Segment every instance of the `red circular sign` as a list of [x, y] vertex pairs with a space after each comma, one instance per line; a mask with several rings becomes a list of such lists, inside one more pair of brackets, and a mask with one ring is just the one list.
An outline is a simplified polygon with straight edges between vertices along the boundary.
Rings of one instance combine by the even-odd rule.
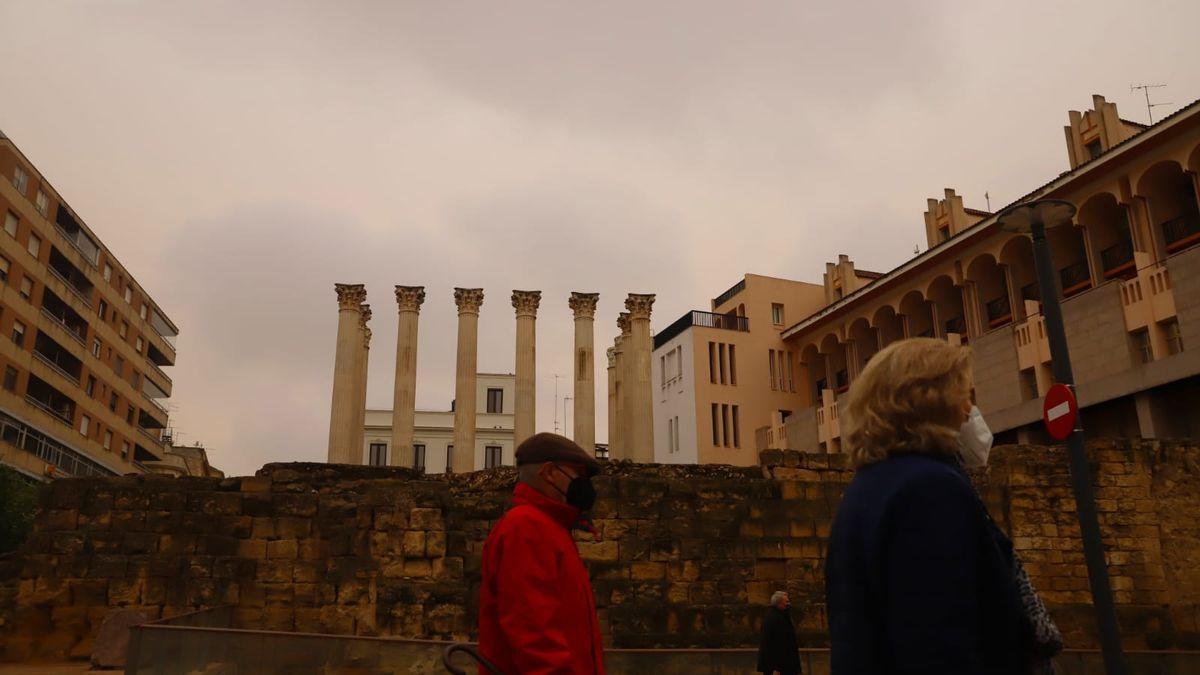
[[1078, 406], [1072, 388], [1063, 384], [1056, 384], [1049, 389], [1045, 397], [1043, 408], [1043, 420], [1049, 434], [1053, 439], [1061, 441], [1067, 439], [1075, 428], [1078, 415]]

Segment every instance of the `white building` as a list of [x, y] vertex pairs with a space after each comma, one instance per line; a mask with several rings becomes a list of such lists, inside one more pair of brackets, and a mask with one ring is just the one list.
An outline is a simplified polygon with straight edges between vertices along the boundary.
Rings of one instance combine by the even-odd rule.
[[[474, 453], [474, 469], [482, 469], [514, 464], [514, 430], [515, 376], [511, 374], [493, 374], [481, 373], [477, 375], [476, 394], [476, 445]], [[438, 411], [416, 409], [414, 431], [414, 468], [421, 469], [428, 473], [442, 473], [449, 467], [454, 441], [454, 410]], [[382, 466], [389, 465], [393, 411], [389, 409], [368, 409], [365, 416], [363, 464]]]
[[672, 327], [655, 338], [656, 347], [651, 362], [651, 373], [654, 431], [654, 462], [664, 464], [695, 464], [699, 462], [697, 431], [694, 341], [690, 327], [671, 335]]

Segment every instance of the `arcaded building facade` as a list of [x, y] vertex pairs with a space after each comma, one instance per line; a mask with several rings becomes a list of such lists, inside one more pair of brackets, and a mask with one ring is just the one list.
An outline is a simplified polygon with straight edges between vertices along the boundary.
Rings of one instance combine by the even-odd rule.
[[0, 462], [35, 480], [61, 476], [114, 475], [152, 471], [162, 463], [169, 445], [167, 404], [173, 382], [163, 369], [175, 364], [177, 328], [146, 291], [10, 139], [0, 133], [0, 332]]
[[[710, 337], [686, 339], [695, 373], [690, 386], [676, 387], [674, 405], [687, 396], [694, 397], [696, 462], [710, 462], [712, 440], [724, 441], [726, 399], [740, 398], [738, 440], [759, 449], [784, 448], [824, 453], [841, 451], [839, 408], [846, 392], [875, 352], [899, 338], [925, 336], [972, 345], [976, 357], [976, 400], [1001, 441], [1041, 441], [1041, 398], [1053, 382], [1029, 238], [998, 229], [995, 214], [967, 207], [955, 191], [948, 188], [940, 199], [929, 199], [923, 220], [928, 248], [886, 274], [858, 272], [847, 255], [826, 266], [820, 302], [788, 311], [772, 342], [747, 349], [741, 342]], [[1200, 172], [1200, 101], [1149, 127], [1120, 118], [1115, 105], [1095, 95], [1090, 111], [1070, 112], [1065, 130], [1068, 170], [1018, 200], [1067, 199], [1079, 208], [1073, 223], [1047, 233], [1064, 300], [1063, 309], [1085, 429], [1089, 435], [1158, 438], [1200, 435], [1200, 379], [1200, 206], [1197, 177]], [[752, 308], [784, 302], [757, 298], [749, 276], [714, 302], [711, 335], [771, 335], [772, 316], [754, 317]], [[715, 394], [706, 354], [708, 341], [736, 344], [738, 382], [726, 378], [726, 396]], [[660, 365], [686, 332], [665, 329], [656, 340], [655, 365]], [[672, 431], [663, 448], [688, 447], [689, 432]], [[754, 452], [724, 454], [737, 463], [754, 463]], [[765, 363], [766, 377], [742, 368]], [[665, 432], [668, 422], [656, 415], [655, 428]], [[667, 397], [660, 396], [659, 406], [667, 413]]]

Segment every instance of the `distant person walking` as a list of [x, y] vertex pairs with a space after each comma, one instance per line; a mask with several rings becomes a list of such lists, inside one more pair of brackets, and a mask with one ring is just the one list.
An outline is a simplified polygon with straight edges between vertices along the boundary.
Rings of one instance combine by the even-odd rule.
[[770, 599], [771, 606], [763, 621], [762, 637], [759, 650], [757, 672], [769, 675], [798, 675], [802, 672], [795, 629], [790, 614], [791, 603], [788, 594], [782, 591], [776, 591]]
[[832, 528], [826, 565], [827, 607], [831, 636], [832, 675], [1014, 675], [1034, 672], [1035, 663], [1045, 665], [1038, 627], [1028, 604], [1018, 579], [1023, 577], [1010, 540], [994, 524], [960, 464], [960, 455], [972, 462], [985, 461], [992, 437], [971, 401], [972, 379], [970, 350], [938, 340], [921, 338], [897, 342], [875, 354], [851, 388], [842, 415], [842, 433], [857, 473], [845, 492]]
[[590, 581], [571, 533], [596, 500], [591, 478], [600, 470], [600, 463], [571, 440], [555, 434], [539, 433], [522, 442], [515, 452], [519, 481], [514, 492], [513, 506], [493, 528], [483, 548], [479, 617], [479, 653], [506, 675], [604, 675], [600, 630]]

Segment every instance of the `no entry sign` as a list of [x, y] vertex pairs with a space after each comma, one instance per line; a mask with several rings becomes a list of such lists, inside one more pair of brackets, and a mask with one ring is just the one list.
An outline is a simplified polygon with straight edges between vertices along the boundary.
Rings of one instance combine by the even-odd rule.
[[1061, 441], [1067, 439], [1075, 427], [1078, 414], [1078, 405], [1071, 388], [1063, 384], [1056, 384], [1049, 389], [1045, 397], [1043, 409], [1043, 420], [1049, 434], [1053, 439]]

